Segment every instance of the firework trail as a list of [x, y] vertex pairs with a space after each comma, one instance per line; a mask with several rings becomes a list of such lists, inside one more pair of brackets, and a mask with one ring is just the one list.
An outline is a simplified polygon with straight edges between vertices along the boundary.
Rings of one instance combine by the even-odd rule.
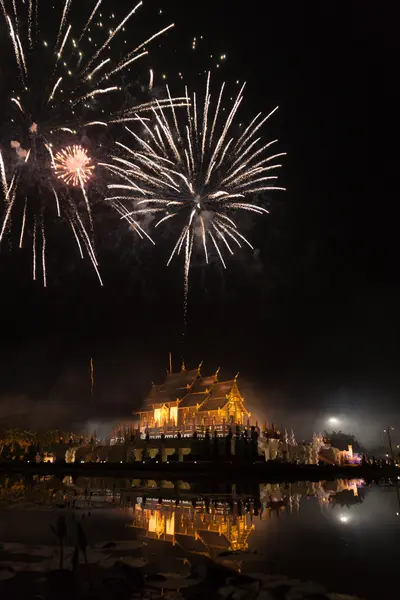
[[[121, 110], [125, 99], [121, 86], [121, 75], [147, 55], [147, 46], [151, 41], [167, 32], [174, 24], [165, 27], [138, 44], [130, 44], [128, 29], [144, 3], [139, 2], [109, 28], [103, 27], [104, 12], [113, 5], [112, 0], [91, 0], [86, 15], [79, 0], [65, 0], [57, 2], [52, 12], [52, 23], [48, 22], [46, 12], [38, 9], [40, 0], [0, 0], [0, 18], [4, 40], [4, 59], [11, 51], [9, 72], [1, 91], [9, 98], [10, 113], [7, 134], [2, 133], [0, 140], [0, 195], [4, 200], [4, 210], [0, 220], [0, 242], [4, 235], [11, 234], [14, 222], [18, 227], [19, 247], [23, 247], [26, 236], [31, 236], [34, 259], [34, 279], [38, 278], [38, 269], [42, 270], [43, 285], [46, 285], [46, 257], [50, 249], [45, 230], [58, 218], [68, 223], [81, 255], [85, 249], [100, 280], [94, 244], [94, 236], [91, 209], [91, 195], [98, 190], [96, 169], [97, 155], [104, 153], [97, 142], [95, 152], [91, 152], [88, 131], [97, 136], [100, 128], [107, 128], [110, 123], [130, 122], [136, 119], [134, 115], [171, 104], [169, 100], [144, 102], [140, 105]], [[88, 148], [80, 146], [84, 134]], [[122, 43], [121, 35], [127, 38], [128, 46]], [[183, 98], [173, 100], [178, 106], [183, 102]], [[118, 47], [127, 51], [122, 56]], [[7, 127], [3, 119], [3, 132]], [[79, 17], [83, 22], [79, 28]]]
[[239, 229], [236, 217], [243, 211], [262, 215], [269, 212], [257, 202], [257, 195], [267, 192], [285, 189], [274, 184], [277, 179], [276, 170], [282, 167], [278, 159], [286, 153], [280, 152], [268, 155], [268, 151], [278, 140], [263, 143], [257, 133], [265, 123], [276, 112], [276, 108], [264, 117], [259, 113], [246, 128], [234, 128], [234, 120], [243, 99], [243, 85], [227, 114], [222, 109], [224, 85], [220, 88], [214, 113], [211, 108], [210, 75], [208, 75], [203, 106], [200, 112], [195, 93], [191, 101], [186, 88], [186, 117], [182, 121], [182, 113], [176, 113], [168, 88], [170, 103], [168, 116], [160, 105], [153, 110], [153, 127], [138, 116], [147, 135], [140, 137], [127, 127], [132, 139], [132, 147], [116, 142], [124, 151], [125, 157], [114, 155], [105, 166], [114, 175], [121, 178], [124, 183], [107, 186], [114, 192], [107, 199], [138, 234], [142, 234], [138, 221], [142, 215], [156, 215], [155, 229], [164, 224], [178, 232], [177, 240], [167, 261], [168, 266], [175, 255], [184, 254], [185, 308], [186, 313], [189, 273], [194, 246], [202, 249], [206, 263], [209, 262], [211, 250], [215, 252], [223, 267], [227, 268], [223, 252], [232, 255], [234, 246], [241, 248], [244, 243], [253, 249], [251, 244]]
[[93, 358], [90, 358], [90, 379], [91, 385], [90, 392], [91, 398], [93, 398], [94, 382], [94, 367]]

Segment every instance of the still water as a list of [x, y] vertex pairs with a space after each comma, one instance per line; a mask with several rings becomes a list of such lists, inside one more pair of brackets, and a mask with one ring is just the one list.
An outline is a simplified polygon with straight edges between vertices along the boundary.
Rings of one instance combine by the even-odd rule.
[[[0, 476], [0, 571], [10, 567], [13, 574], [44, 571], [58, 567], [57, 540], [52, 530], [61, 514], [67, 523], [64, 564], [67, 569], [76, 541], [76, 524], [81, 523], [89, 544], [88, 561], [106, 568], [120, 558], [135, 568], [146, 564], [163, 573], [183, 573], [193, 561], [207, 558], [243, 574], [266, 573], [320, 583], [330, 591], [372, 599], [390, 600], [400, 596], [395, 574], [399, 558], [400, 522], [399, 489], [394, 483], [366, 484], [363, 480], [250, 484], [210, 483], [199, 481], [186, 482], [80, 477], [31, 476], [27, 478]], [[7, 583], [11, 590], [12, 578], [10, 573]]]

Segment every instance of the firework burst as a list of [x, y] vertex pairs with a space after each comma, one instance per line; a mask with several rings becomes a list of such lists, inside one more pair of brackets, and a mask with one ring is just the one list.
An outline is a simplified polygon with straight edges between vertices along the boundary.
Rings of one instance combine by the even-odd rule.
[[259, 113], [238, 135], [234, 130], [234, 120], [243, 99], [243, 85], [227, 114], [222, 107], [225, 83], [220, 89], [215, 108], [211, 110], [210, 75], [207, 80], [204, 102], [201, 109], [195, 93], [190, 101], [187, 88], [185, 94], [187, 108], [186, 117], [182, 123], [182, 114], [175, 111], [169, 91], [170, 109], [168, 117], [160, 105], [154, 112], [154, 127], [140, 119], [147, 135], [140, 137], [127, 127], [133, 142], [132, 147], [118, 143], [125, 153], [123, 157], [114, 155], [105, 167], [121, 179], [122, 183], [108, 185], [113, 194], [107, 199], [141, 237], [144, 231], [139, 222], [142, 215], [156, 215], [155, 228], [166, 224], [179, 234], [168, 259], [168, 266], [175, 255], [184, 254], [185, 274], [185, 307], [187, 296], [189, 271], [194, 248], [201, 247], [207, 264], [212, 249], [225, 269], [224, 253], [232, 255], [234, 247], [253, 246], [238, 228], [238, 216], [242, 210], [261, 215], [269, 212], [255, 200], [261, 194], [285, 189], [276, 185], [277, 171], [281, 166], [279, 159], [285, 152], [269, 153], [278, 140], [263, 143], [257, 133], [277, 109], [264, 116]]
[[85, 149], [80, 146], [75, 145], [64, 149], [55, 155], [54, 159], [56, 176], [67, 184], [70, 184], [77, 187], [88, 182], [93, 172], [94, 166], [90, 164], [91, 160]]
[[[90, 135], [95, 136], [111, 123], [129, 122], [151, 108], [169, 104], [169, 100], [156, 104], [146, 100], [133, 108], [121, 109], [125, 100], [121, 84], [121, 75], [129, 70], [148, 53], [146, 48], [154, 39], [168, 31], [173, 25], [167, 26], [143, 41], [134, 45], [120, 39], [142, 7], [141, 1], [129, 9], [119, 22], [111, 19], [111, 28], [106, 27], [104, 12], [114, 4], [109, 0], [92, 0], [92, 5], [79, 26], [84, 10], [80, 2], [73, 0], [60, 0], [52, 9], [50, 22], [46, 5], [38, 0], [27, 0], [22, 3], [11, 0], [0, 0], [0, 21], [5, 34], [1, 39], [3, 59], [11, 52], [10, 61], [4, 60], [6, 74], [2, 83], [2, 95], [8, 97], [8, 121], [3, 112], [0, 136], [0, 192], [4, 198], [3, 220], [0, 224], [0, 242], [15, 222], [20, 229], [20, 247], [26, 244], [27, 235], [31, 238], [34, 259], [33, 276], [37, 278], [38, 266], [36, 262], [42, 257], [43, 283], [46, 283], [45, 263], [47, 250], [45, 232], [56, 216], [68, 220], [82, 257], [85, 248], [98, 274], [93, 238], [91, 210], [86, 187], [94, 171], [94, 164], [89, 159], [88, 151], [78, 145], [84, 138], [90, 148]], [[83, 196], [85, 211], [79, 211]], [[101, 153], [100, 144], [96, 142], [96, 153]], [[177, 105], [182, 104], [185, 99], [175, 99]]]

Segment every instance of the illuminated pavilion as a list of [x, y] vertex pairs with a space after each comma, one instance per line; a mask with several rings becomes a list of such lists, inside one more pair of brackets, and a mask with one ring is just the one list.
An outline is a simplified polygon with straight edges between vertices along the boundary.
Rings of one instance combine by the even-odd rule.
[[140, 417], [140, 428], [142, 432], [156, 433], [157, 431], [190, 433], [199, 429], [227, 433], [229, 428], [237, 425], [242, 426], [248, 424], [250, 413], [246, 410], [243, 397], [240, 393], [237, 383], [237, 375], [233, 380], [219, 381], [219, 368], [213, 375], [203, 376], [201, 372], [202, 362], [197, 369], [187, 370], [183, 362], [180, 372], [173, 373], [171, 366], [163, 385], [153, 385], [141, 409], [135, 413]]

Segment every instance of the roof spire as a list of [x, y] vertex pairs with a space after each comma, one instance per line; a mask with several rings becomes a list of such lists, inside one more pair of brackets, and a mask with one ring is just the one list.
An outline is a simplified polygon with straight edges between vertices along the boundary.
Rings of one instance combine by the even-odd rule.
[[198, 366], [197, 371], [198, 371], [198, 375], [200, 375], [201, 368], [203, 363], [203, 361], [201, 361]]
[[172, 374], [172, 354], [173, 353], [169, 352], [169, 373]]
[[182, 373], [184, 371], [186, 371], [185, 363], [183, 358], [182, 357], [182, 362], [181, 369]]
[[237, 372], [237, 374], [235, 376], [234, 380], [236, 383], [237, 378], [238, 380], [239, 372]]
[[215, 373], [214, 377], [215, 377], [217, 380], [218, 376], [220, 370], [220, 367], [218, 367]]

